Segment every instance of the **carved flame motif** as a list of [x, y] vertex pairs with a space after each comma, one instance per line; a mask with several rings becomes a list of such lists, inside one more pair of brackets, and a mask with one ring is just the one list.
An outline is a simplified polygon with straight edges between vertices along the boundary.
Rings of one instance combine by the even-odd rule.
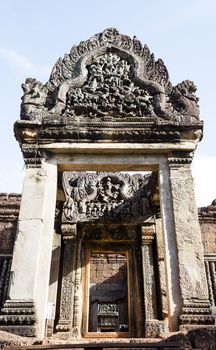
[[66, 191], [68, 193], [67, 198], [64, 204], [63, 213], [63, 220], [66, 220], [74, 222], [106, 218], [116, 220], [126, 218], [131, 219], [136, 218], [143, 218], [149, 215], [152, 215], [153, 209], [151, 203], [152, 191], [154, 186], [150, 186], [151, 176], [134, 175], [115, 173], [101, 173], [99, 174], [86, 174], [72, 175], [71, 179], [64, 179], [64, 188], [68, 187]]
[[66, 105], [65, 114], [74, 116], [77, 115], [84, 115], [94, 117], [99, 117], [108, 115], [118, 117], [136, 116], [139, 117], [155, 115], [152, 102], [154, 98], [148, 92], [135, 85], [131, 79], [133, 75], [133, 66], [131, 65], [125, 60], [115, 54], [108, 53], [95, 60], [91, 65], [87, 66], [88, 72], [88, 77], [87, 81], [82, 88], [72, 88], [68, 90]]

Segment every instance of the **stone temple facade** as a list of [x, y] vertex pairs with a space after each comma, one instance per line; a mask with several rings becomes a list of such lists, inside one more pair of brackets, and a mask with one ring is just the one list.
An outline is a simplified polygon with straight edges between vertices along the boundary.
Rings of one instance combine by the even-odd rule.
[[26, 169], [22, 196], [15, 194], [0, 194], [0, 330], [31, 337], [72, 340], [110, 338], [164, 338], [177, 331], [187, 331], [203, 327], [214, 330], [215, 320], [216, 286], [215, 270], [216, 256], [216, 202], [205, 208], [196, 209], [191, 164], [198, 142], [202, 139], [203, 123], [200, 119], [195, 84], [187, 79], [175, 86], [171, 84], [166, 66], [161, 59], [156, 60], [147, 46], [143, 46], [139, 40], [119, 33], [116, 29], [110, 28], [73, 47], [70, 52], [56, 62], [48, 82], [44, 85], [35, 79], [28, 78], [24, 84], [20, 119], [15, 123], [14, 130], [24, 158]]

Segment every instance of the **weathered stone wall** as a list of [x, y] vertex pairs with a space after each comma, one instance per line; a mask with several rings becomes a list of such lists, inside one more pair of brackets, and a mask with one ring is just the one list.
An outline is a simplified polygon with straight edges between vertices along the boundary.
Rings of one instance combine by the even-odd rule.
[[9, 277], [12, 257], [13, 249], [15, 238], [17, 226], [21, 196], [20, 194], [12, 193], [11, 194], [1, 193], [0, 196], [0, 309], [6, 299], [9, 281]]
[[204, 249], [205, 268], [206, 272], [208, 287], [209, 297], [212, 309], [216, 311], [216, 252], [216, 199], [209, 206], [205, 207], [199, 208], [199, 219], [201, 230]]
[[20, 203], [21, 199], [21, 195], [20, 194], [12, 193], [9, 194], [5, 193], [0, 193], [0, 254], [5, 253], [12, 254], [15, 237], [19, 212]]
[[[9, 276], [16, 232], [21, 198], [21, 194], [10, 193], [12, 194], [1, 193], [0, 196], [0, 304], [1, 308], [6, 299], [9, 281]], [[212, 306], [215, 307], [216, 303], [216, 282], [213, 276], [215, 275], [216, 267], [216, 200], [214, 200], [210, 206], [199, 208], [198, 211], [205, 257], [205, 265], [208, 283], [210, 299]]]
[[204, 247], [204, 250], [205, 254], [211, 253], [215, 253], [216, 255], [216, 200], [214, 200], [210, 206], [199, 208], [198, 212], [199, 214], [199, 219], [202, 235], [202, 239]]

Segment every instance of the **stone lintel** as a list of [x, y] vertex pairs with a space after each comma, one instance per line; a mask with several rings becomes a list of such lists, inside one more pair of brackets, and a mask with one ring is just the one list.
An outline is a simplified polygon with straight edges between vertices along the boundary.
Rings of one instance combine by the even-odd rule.
[[166, 154], [174, 151], [191, 152], [195, 150], [196, 146], [195, 142], [187, 140], [187, 141], [174, 142], [170, 143], [135, 143], [131, 144], [125, 143], [81, 143], [69, 142], [57, 143], [57, 142], [41, 145], [40, 144], [40, 149], [42, 150], [51, 152], [52, 154], [71, 153], [81, 154], [84, 153], [88, 154], [95, 153], [99, 153], [108, 154], [113, 153], [117, 154], [134, 153], [151, 153], [161, 154], [164, 153]]
[[110, 123], [105, 123], [100, 120], [99, 122], [90, 124], [88, 120], [82, 123], [81, 122], [72, 120], [69, 124], [64, 124], [59, 121], [47, 125], [45, 121], [42, 125], [32, 123], [29, 121], [17, 121], [14, 126], [14, 130], [16, 138], [19, 141], [20, 145], [26, 144], [45, 145], [56, 144], [63, 149], [65, 144], [71, 143], [82, 144], [86, 144], [91, 143], [92, 145], [109, 144], [124, 144], [124, 143], [132, 145], [136, 144], [145, 145], [170, 144], [192, 143], [195, 147], [202, 137], [203, 124], [200, 122], [196, 124], [188, 125], [179, 125], [171, 122], [169, 123], [148, 123], [144, 121], [134, 122], [132, 120], [129, 122], [122, 122], [114, 121]]

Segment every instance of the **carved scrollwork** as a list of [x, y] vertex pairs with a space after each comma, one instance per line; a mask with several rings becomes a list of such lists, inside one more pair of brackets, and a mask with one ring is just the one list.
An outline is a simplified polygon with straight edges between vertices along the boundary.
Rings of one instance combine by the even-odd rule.
[[63, 209], [63, 220], [66, 220], [74, 222], [104, 219], [108, 218], [113, 220], [142, 218], [153, 215], [154, 210], [151, 203], [151, 195], [155, 186], [155, 181], [152, 181], [152, 176], [133, 175], [118, 173], [101, 173], [97, 174], [93, 173], [86, 174], [82, 173], [64, 173], [63, 181], [63, 185], [66, 195], [66, 200]]

